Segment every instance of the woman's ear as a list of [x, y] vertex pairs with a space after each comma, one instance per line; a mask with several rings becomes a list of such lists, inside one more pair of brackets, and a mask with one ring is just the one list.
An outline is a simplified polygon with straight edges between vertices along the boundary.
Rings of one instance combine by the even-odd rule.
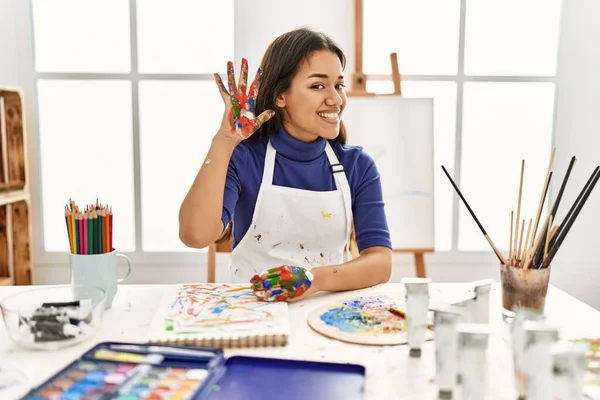
[[280, 108], [284, 108], [286, 104], [285, 103], [285, 95], [286, 94], [282, 93], [281, 94], [277, 96], [275, 103], [276, 106]]

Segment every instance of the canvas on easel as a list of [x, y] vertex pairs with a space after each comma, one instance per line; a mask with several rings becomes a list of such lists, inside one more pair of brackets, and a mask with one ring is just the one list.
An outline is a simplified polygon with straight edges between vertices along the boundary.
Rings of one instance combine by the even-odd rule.
[[434, 181], [433, 98], [402, 98], [397, 54], [391, 53], [391, 79], [394, 85], [394, 93], [381, 95], [367, 92], [366, 85], [368, 77], [363, 71], [363, 0], [355, 0], [355, 70], [352, 76], [352, 89], [348, 93], [348, 100], [343, 120], [348, 132], [349, 144], [359, 144], [373, 158], [381, 176], [385, 209], [391, 236], [393, 251], [414, 253], [416, 276], [426, 277], [424, 254], [435, 250]]
[[343, 119], [348, 131], [349, 144], [356, 144], [362, 146], [365, 152], [373, 158], [380, 174], [386, 213], [393, 249], [426, 249], [434, 247], [434, 212], [433, 127], [433, 100], [428, 98], [404, 98], [398, 95], [393, 96], [351, 97], [348, 101]]

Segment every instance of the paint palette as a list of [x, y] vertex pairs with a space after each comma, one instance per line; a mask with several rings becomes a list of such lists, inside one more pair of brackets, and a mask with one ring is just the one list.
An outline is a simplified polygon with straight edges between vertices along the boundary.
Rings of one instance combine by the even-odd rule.
[[220, 350], [196, 350], [162, 346], [145, 346], [129, 344], [107, 343], [97, 346], [39, 387], [33, 390], [25, 399], [46, 400], [105, 400], [109, 399], [130, 400], [161, 400], [165, 399], [180, 400], [194, 399], [209, 374], [209, 364], [220, 357]]
[[[97, 345], [42, 384], [30, 391], [23, 400], [218, 400], [225, 399], [266, 400], [271, 393], [279, 399], [284, 391], [286, 400], [307, 399], [316, 400], [338, 398], [350, 400], [363, 399], [365, 370], [363, 366], [355, 365], [280, 359], [236, 356], [225, 360], [222, 349], [209, 348], [106, 342]], [[259, 390], [266, 384], [270, 391]]]
[[[350, 298], [342, 300], [317, 308], [310, 313], [307, 320], [310, 327], [317, 332], [330, 338], [351, 343], [370, 345], [396, 345], [408, 343], [408, 334], [406, 329], [404, 304], [390, 295], [380, 294], [371, 296]], [[429, 323], [425, 333], [426, 340], [433, 340], [433, 313], [428, 313]]]
[[[74, 399], [100, 399], [104, 393], [110, 392], [127, 379], [128, 373], [134, 369], [136, 365], [125, 363], [97, 363], [82, 362], [37, 392], [35, 399], [46, 399], [63, 398]], [[198, 376], [206, 376], [206, 370], [154, 367], [148, 369], [148, 373], [132, 386], [117, 397], [119, 399], [137, 400], [138, 399], [157, 400], [165, 398], [174, 399], [190, 399], [203, 381]]]

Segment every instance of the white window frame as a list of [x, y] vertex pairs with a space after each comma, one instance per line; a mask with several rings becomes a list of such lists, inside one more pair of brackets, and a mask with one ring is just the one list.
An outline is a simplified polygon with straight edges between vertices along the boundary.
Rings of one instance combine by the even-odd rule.
[[[206, 266], [207, 256], [207, 249], [188, 252], [142, 252], [142, 237], [140, 163], [139, 101], [138, 96], [140, 80], [213, 80], [212, 74], [168, 74], [138, 73], [137, 46], [137, 25], [136, 0], [129, 0], [130, 19], [131, 73], [36, 73], [33, 60], [34, 45], [32, 13], [30, 0], [22, 2], [18, 11], [25, 23], [20, 26], [22, 30], [18, 36], [20, 53], [21, 83], [25, 96], [35, 100], [26, 103], [26, 115], [29, 155], [28, 163], [31, 198], [32, 238], [34, 262], [36, 267], [68, 265], [68, 252], [51, 252], [44, 249], [42, 206], [43, 202], [39, 172], [39, 158], [31, 155], [39, 155], [39, 130], [37, 124], [37, 94], [35, 90], [38, 79], [86, 79], [95, 80], [118, 79], [129, 80], [132, 84], [132, 131], [134, 171], [135, 241], [136, 251], [126, 253], [132, 260], [137, 269], [147, 267], [167, 267], [202, 268]], [[554, 84], [555, 94], [551, 142], [555, 142], [555, 128], [558, 82], [557, 75], [544, 77], [530, 76], [468, 76], [464, 74], [466, 0], [461, 0], [460, 11], [458, 73], [454, 75], [402, 75], [402, 81], [428, 81], [455, 82], [457, 86], [457, 94], [454, 179], [460, 186], [460, 175], [462, 135], [463, 90], [465, 82], [548, 82]], [[427, 268], [449, 266], [497, 266], [497, 260], [491, 251], [458, 251], [459, 217], [459, 210], [463, 205], [458, 197], [454, 196], [452, 209], [453, 215], [451, 251], [439, 251], [426, 255]], [[397, 256], [396, 264], [413, 264], [412, 256]], [[389, 75], [369, 75], [369, 79], [375, 81], [389, 81]]]
[[[461, 173], [463, 110], [463, 95], [465, 83], [474, 82], [515, 83], [536, 83], [541, 82], [554, 84], [554, 106], [552, 118], [551, 142], [554, 146], [555, 138], [555, 125], [557, 110], [558, 75], [555, 71], [554, 76], [521, 76], [517, 75], [505, 76], [483, 75], [470, 76], [464, 73], [465, 50], [465, 29], [467, 0], [461, 0], [460, 9], [458, 59], [457, 74], [429, 75], [402, 74], [402, 81], [428, 81], [456, 83], [457, 90], [456, 95], [455, 144], [453, 179], [459, 188], [461, 185]], [[461, 257], [466, 261], [473, 260], [474, 262], [488, 260], [495, 257], [491, 249], [487, 251], [462, 251], [458, 249], [459, 237], [459, 208], [465, 207], [460, 198], [455, 193], [453, 197], [452, 212], [452, 222], [451, 247], [450, 251], [436, 251], [440, 256], [440, 260], [448, 261], [452, 263], [460, 263]], [[368, 74], [368, 81], [390, 81], [390, 75]], [[508, 248], [499, 250], [507, 252]], [[556, 58], [558, 61], [558, 46]]]
[[[170, 265], [192, 267], [204, 266], [206, 264], [207, 248], [188, 252], [151, 252], [142, 250], [141, 181], [140, 154], [139, 95], [139, 81], [146, 80], [196, 81], [214, 81], [214, 74], [144, 73], [138, 73], [137, 9], [136, 0], [129, 0], [130, 34], [130, 53], [131, 73], [73, 73], [37, 72], [33, 63], [31, 68], [32, 76], [31, 80], [35, 103], [36, 115], [35, 119], [37, 124], [37, 97], [36, 88], [38, 80], [48, 79], [107, 80], [123, 80], [131, 82], [132, 123], [134, 196], [134, 214], [135, 252], [122, 252], [130, 257], [135, 266], [166, 266]], [[30, 169], [36, 174], [30, 174], [32, 199], [32, 230], [34, 246], [33, 251], [36, 265], [65, 265], [67, 252], [46, 251], [44, 247], [43, 217], [42, 213], [43, 195], [41, 188], [43, 184], [39, 179], [39, 160], [30, 163]], [[33, 34], [32, 7], [31, 3], [27, 0], [29, 15], [28, 21], [31, 26], [28, 33], [30, 36], [29, 47], [34, 55], [35, 43]], [[35, 137], [35, 149], [39, 148], [39, 129], [37, 125], [35, 131], [30, 130], [29, 134]]]

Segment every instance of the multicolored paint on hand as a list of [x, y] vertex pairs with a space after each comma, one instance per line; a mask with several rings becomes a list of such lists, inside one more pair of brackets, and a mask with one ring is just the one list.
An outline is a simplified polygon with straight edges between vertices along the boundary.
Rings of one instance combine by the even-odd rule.
[[227, 69], [229, 92], [225, 87], [219, 75], [215, 73], [215, 80], [224, 98], [230, 97], [232, 108], [229, 117], [229, 121], [232, 128], [242, 139], [246, 139], [250, 136], [275, 114], [273, 110], [266, 110], [257, 117], [254, 114], [255, 108], [255, 104], [262, 78], [262, 69], [259, 67], [248, 92], [246, 94], [248, 75], [248, 61], [243, 57], [241, 64], [241, 70], [240, 74], [239, 85], [236, 87], [234, 69], [232, 61], [227, 62]]
[[264, 271], [260, 274], [255, 275], [250, 281], [252, 289], [257, 297], [266, 301], [284, 301], [296, 298], [302, 295], [311, 287], [313, 279], [313, 275], [310, 270], [300, 267], [283, 265]]

